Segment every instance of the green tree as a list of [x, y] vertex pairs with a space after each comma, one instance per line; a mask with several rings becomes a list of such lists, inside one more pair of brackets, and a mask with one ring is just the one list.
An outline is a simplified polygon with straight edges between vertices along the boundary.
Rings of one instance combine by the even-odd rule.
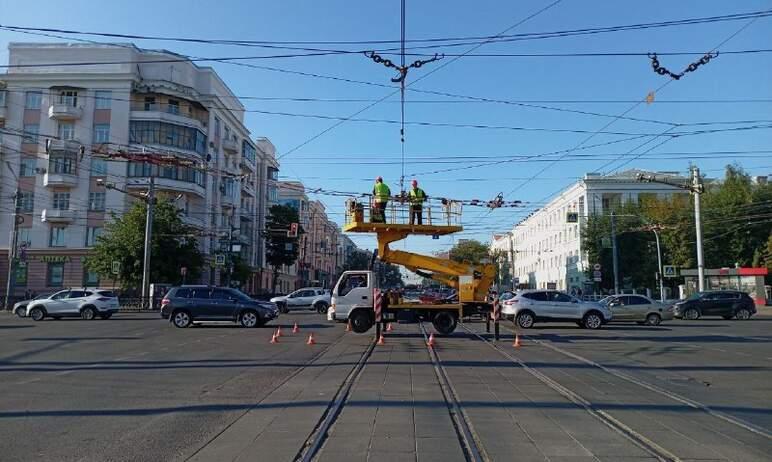
[[[187, 280], [194, 281], [200, 278], [203, 261], [195, 235], [195, 230], [182, 222], [179, 209], [171, 202], [161, 198], [155, 205], [151, 246], [151, 266], [150, 277], [152, 282], [177, 283], [181, 281], [180, 268], [187, 267]], [[92, 254], [86, 260], [86, 267], [104, 277], [112, 277], [112, 264], [115, 260], [120, 263], [120, 271], [117, 278], [122, 287], [139, 287], [142, 281], [144, 250], [144, 232], [146, 220], [146, 203], [137, 201], [122, 217], [112, 213], [112, 220], [106, 224], [104, 234], [98, 238]]]
[[240, 255], [235, 255], [231, 257], [231, 284], [236, 283], [239, 287], [243, 286], [246, 282], [251, 277], [252, 271], [251, 267], [242, 259]]
[[474, 239], [469, 239], [467, 240], [461, 240], [452, 247], [449, 252], [451, 260], [458, 262], [468, 262], [476, 265], [481, 263], [484, 260], [490, 258], [489, 253], [489, 246], [486, 244]]
[[[267, 220], [265, 233], [266, 241], [266, 261], [273, 269], [272, 290], [275, 294], [278, 281], [278, 276], [282, 266], [289, 266], [295, 263], [299, 255], [298, 237], [292, 237], [288, 236], [288, 232], [292, 223], [299, 223], [299, 217], [298, 212], [294, 207], [283, 205], [274, 205], [269, 210], [269, 215]], [[303, 232], [302, 228], [298, 227], [298, 235]]]
[[357, 250], [352, 251], [348, 256], [346, 261], [342, 268], [342, 271], [365, 270], [369, 270], [371, 262], [372, 257], [372, 253], [362, 250]]

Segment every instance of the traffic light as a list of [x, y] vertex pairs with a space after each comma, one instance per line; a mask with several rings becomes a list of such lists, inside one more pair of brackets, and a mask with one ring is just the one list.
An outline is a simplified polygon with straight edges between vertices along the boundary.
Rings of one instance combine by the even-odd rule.
[[292, 223], [291, 222], [289, 231], [287, 233], [288, 237], [297, 237], [298, 235], [298, 223]]

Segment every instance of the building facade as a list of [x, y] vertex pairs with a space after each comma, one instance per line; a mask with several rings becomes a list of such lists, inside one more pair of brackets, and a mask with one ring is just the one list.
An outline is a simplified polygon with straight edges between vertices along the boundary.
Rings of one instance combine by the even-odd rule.
[[[548, 202], [546, 206], [534, 212], [513, 227], [510, 232], [497, 235], [492, 241], [494, 250], [498, 250], [505, 256], [506, 262], [500, 261], [500, 270], [508, 269], [509, 273], [505, 278], [513, 286], [536, 288], [551, 288], [568, 291], [581, 289], [585, 293], [592, 290], [592, 280], [586, 277], [592, 263], [588, 262], [582, 247], [582, 226], [590, 215], [609, 213], [624, 202], [634, 202], [648, 195], [665, 196], [684, 193], [682, 189], [661, 184], [637, 182], [636, 177], [638, 173], [654, 173], [635, 170], [629, 170], [616, 174], [604, 176], [594, 173], [587, 173], [584, 178], [565, 190]], [[657, 176], [663, 176], [675, 181], [689, 181], [674, 172], [656, 172]]]
[[[261, 286], [260, 270], [264, 265], [264, 246], [260, 232], [271, 197], [271, 183], [278, 179], [278, 166], [271, 143], [262, 137], [253, 142], [244, 123], [244, 107], [212, 68], [198, 66], [176, 54], [162, 50], [144, 50], [131, 45], [13, 43], [9, 45], [9, 72], [0, 76], [5, 87], [0, 100], [0, 123], [4, 127], [0, 151], [3, 159], [1, 193], [7, 205], [17, 186], [20, 191], [22, 217], [18, 237], [23, 262], [16, 275], [16, 292], [50, 290], [66, 286], [103, 285], [110, 282], [84, 269], [83, 262], [113, 212], [120, 215], [136, 200], [129, 193], [145, 193], [152, 175], [157, 195], [174, 199], [187, 223], [200, 234], [199, 244], [207, 260], [200, 283], [224, 284], [227, 270], [216, 256], [236, 252], [255, 272], [245, 284], [246, 291], [254, 291]], [[6, 214], [0, 218], [0, 233], [5, 240], [10, 233], [12, 216]], [[160, 157], [171, 160], [162, 164], [146, 161]], [[8, 240], [4, 241], [6, 263], [0, 264], [7, 269]], [[81, 62], [111, 64], [67, 65]], [[104, 183], [111, 183], [116, 189], [105, 189]]]

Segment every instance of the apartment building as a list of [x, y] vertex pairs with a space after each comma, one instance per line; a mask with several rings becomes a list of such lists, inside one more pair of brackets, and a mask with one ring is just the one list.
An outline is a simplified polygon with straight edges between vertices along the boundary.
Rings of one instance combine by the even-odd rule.
[[689, 181], [675, 172], [647, 172], [634, 169], [606, 176], [595, 173], [588, 173], [579, 181], [566, 189], [548, 202], [546, 206], [534, 212], [518, 223], [508, 233], [499, 233], [493, 236], [491, 248], [498, 251], [504, 258], [499, 260], [500, 270], [509, 272], [502, 276], [502, 285], [519, 285], [534, 288], [551, 288], [563, 290], [581, 289], [585, 292], [592, 290], [592, 281], [587, 279], [586, 275], [592, 262], [588, 262], [582, 248], [582, 225], [590, 215], [608, 213], [624, 202], [634, 202], [647, 195], [666, 196], [685, 192], [676, 187], [653, 183], [639, 183], [635, 177], [640, 173], [655, 173], [660, 177], [668, 177], [674, 181]]
[[[16, 271], [16, 292], [52, 290], [59, 287], [106, 284], [99, 276], [85, 270], [83, 262], [112, 213], [123, 214], [135, 199], [125, 193], [146, 192], [151, 175], [158, 195], [173, 198], [183, 213], [183, 219], [200, 233], [199, 243], [207, 261], [201, 282], [219, 284], [223, 279], [223, 268], [217, 266], [216, 255], [232, 250], [238, 242], [242, 258], [256, 270], [245, 290], [256, 291], [263, 283], [260, 270], [264, 265], [264, 246], [260, 232], [271, 200], [275, 200], [278, 167], [273, 146], [265, 137], [253, 141], [244, 123], [244, 107], [213, 69], [196, 65], [177, 54], [163, 50], [144, 50], [128, 44], [10, 43], [9, 48], [9, 70], [0, 76], [0, 123], [4, 128], [0, 144], [2, 187], [0, 192], [6, 204], [18, 186], [23, 220], [19, 225], [18, 240], [25, 261]], [[178, 165], [143, 162], [142, 154], [160, 155], [179, 160]], [[0, 235], [7, 240], [13, 219], [7, 214], [0, 216]], [[119, 152], [133, 154], [131, 160], [114, 155]], [[103, 182], [112, 183], [116, 189], [105, 189]], [[2, 241], [6, 250], [3, 254], [7, 260], [8, 241]], [[69, 63], [94, 63], [74, 66]]]

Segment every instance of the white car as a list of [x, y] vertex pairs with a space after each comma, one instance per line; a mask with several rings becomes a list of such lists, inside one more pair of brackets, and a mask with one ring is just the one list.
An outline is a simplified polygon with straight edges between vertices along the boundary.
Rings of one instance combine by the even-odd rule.
[[68, 289], [55, 293], [49, 299], [36, 300], [28, 305], [26, 315], [36, 321], [40, 321], [47, 317], [58, 319], [62, 317], [80, 317], [85, 320], [91, 320], [97, 317], [107, 319], [119, 310], [119, 300], [113, 291], [105, 289]]
[[606, 306], [592, 302], [584, 302], [563, 292], [552, 290], [523, 290], [513, 294], [507, 294], [502, 302], [501, 311], [504, 317], [514, 320], [518, 327], [525, 329], [532, 327], [535, 322], [576, 322], [579, 326], [590, 329], [598, 329], [613, 318], [611, 310]]
[[47, 299], [53, 295], [53, 293], [45, 293], [35, 296], [34, 298], [21, 301], [18, 302], [13, 305], [13, 313], [20, 317], [26, 317], [27, 310], [27, 306], [32, 302], [39, 300]]
[[291, 310], [304, 309], [313, 309], [320, 313], [326, 313], [330, 303], [330, 291], [319, 287], [310, 287], [297, 290], [285, 296], [271, 298], [270, 302], [275, 303], [279, 308], [282, 313], [286, 313]]

